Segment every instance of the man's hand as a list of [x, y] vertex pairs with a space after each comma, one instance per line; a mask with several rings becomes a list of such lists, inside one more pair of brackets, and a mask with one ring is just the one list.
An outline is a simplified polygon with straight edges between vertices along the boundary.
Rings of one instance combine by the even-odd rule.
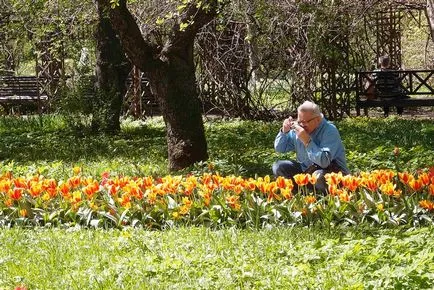
[[310, 135], [305, 131], [306, 130], [291, 118], [293, 117], [289, 117], [283, 121], [282, 130], [283, 133], [288, 133], [291, 129], [294, 130], [298, 138], [303, 142], [306, 147], [310, 141]]
[[283, 121], [282, 130], [283, 133], [287, 133], [292, 129], [294, 121], [293, 121], [292, 117], [290, 117], [288, 118]]
[[293, 128], [297, 136], [303, 143], [306, 147], [308, 145], [311, 139], [309, 134], [307, 133], [303, 127], [298, 124], [299, 123], [294, 122]]

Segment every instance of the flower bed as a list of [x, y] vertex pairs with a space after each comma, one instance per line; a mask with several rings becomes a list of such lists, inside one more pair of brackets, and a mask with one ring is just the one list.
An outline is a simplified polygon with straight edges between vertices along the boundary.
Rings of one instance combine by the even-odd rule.
[[414, 174], [389, 170], [378, 170], [357, 175], [326, 174], [330, 194], [323, 196], [309, 190], [316, 181], [316, 177], [306, 174], [298, 174], [294, 179], [298, 186], [296, 191], [292, 180], [281, 178], [273, 179], [268, 176], [248, 179], [235, 176], [221, 176], [217, 174], [205, 173], [200, 176], [166, 176], [161, 178], [145, 177], [111, 176], [108, 172], [97, 178], [84, 176], [78, 166], [67, 180], [54, 180], [40, 175], [26, 176], [15, 176], [9, 171], [0, 176], [0, 224], [4, 226], [23, 225], [57, 226], [120, 227], [129, 226], [159, 229], [176, 225], [203, 225], [212, 227], [231, 226], [258, 228], [280, 225], [310, 224], [319, 223], [329, 226], [341, 223], [354, 224], [366, 223], [383, 225], [418, 224], [433, 224], [434, 198], [434, 169], [421, 171]]

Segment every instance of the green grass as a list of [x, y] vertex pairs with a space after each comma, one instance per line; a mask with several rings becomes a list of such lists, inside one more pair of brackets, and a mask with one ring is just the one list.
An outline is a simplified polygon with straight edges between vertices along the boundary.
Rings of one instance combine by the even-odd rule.
[[21, 283], [32, 289], [429, 289], [434, 281], [434, 250], [431, 245], [434, 239], [433, 229], [427, 228], [405, 232], [398, 230], [357, 230], [328, 232], [318, 229], [296, 228], [278, 228], [256, 232], [232, 229], [212, 230], [205, 228], [181, 228], [162, 232], [150, 232], [138, 230], [119, 230], [102, 231], [71, 229], [35, 229], [31, 230], [17, 229], [1, 230], [0, 237], [2, 244], [0, 251], [0, 288], [10, 289]]
[[[434, 282], [433, 250], [434, 232], [431, 227], [420, 228], [400, 227], [388, 229], [365, 226], [361, 227], [323, 229], [319, 228], [272, 228], [268, 230], [252, 231], [229, 228], [218, 230], [203, 228], [174, 228], [163, 231], [147, 231], [135, 229], [117, 230], [87, 230], [78, 228], [4, 228], [0, 230], [0, 289], [11, 289], [22, 284], [30, 289], [431, 289]], [[121, 133], [115, 136], [90, 135], [85, 131], [70, 130], [59, 115], [22, 119], [7, 117], [0, 118], [0, 164], [3, 170], [13, 170], [15, 174], [27, 175], [37, 172], [55, 178], [70, 176], [72, 165], [82, 165], [85, 175], [96, 176], [107, 169], [114, 174], [162, 176], [168, 174], [166, 160], [165, 130], [161, 118], [149, 119], [145, 122], [124, 121]], [[413, 170], [434, 165], [434, 125], [432, 120], [406, 120], [392, 117], [387, 119], [355, 118], [336, 122], [346, 147], [349, 167], [353, 172], [394, 167], [393, 151], [395, 145], [401, 148], [400, 165], [402, 169]], [[270, 166], [274, 160], [290, 156], [276, 154], [273, 149], [273, 140], [281, 124], [280, 120], [272, 123], [232, 120], [228, 121], [214, 120], [205, 123], [210, 160], [222, 174], [236, 174], [250, 176], [271, 174]], [[206, 164], [198, 164], [180, 173], [203, 170]]]
[[[114, 136], [88, 134], [85, 130], [70, 130], [60, 116], [44, 116], [41, 120], [37, 117], [24, 120], [13, 117], [1, 117], [0, 122], [0, 165], [22, 172], [37, 171], [55, 177], [63, 177], [65, 171], [69, 171], [73, 165], [82, 165], [87, 174], [98, 175], [105, 170], [128, 175], [152, 175], [159, 176], [167, 174], [167, 150], [164, 124], [161, 118], [155, 118], [142, 122], [128, 120], [123, 122], [121, 134]], [[351, 118], [336, 123], [341, 133], [347, 152], [348, 166], [353, 173], [382, 168], [394, 168], [394, 159], [392, 153], [394, 147], [398, 146], [401, 150], [400, 156], [402, 169], [411, 171], [434, 165], [434, 124], [432, 120], [409, 120], [391, 117], [386, 119], [368, 118]], [[214, 120], [205, 123], [210, 159], [217, 167], [221, 174], [234, 174], [249, 177], [271, 175], [271, 164], [278, 159], [292, 156], [290, 152], [287, 156], [275, 153], [273, 147], [274, 138], [282, 122], [259, 122], [234, 120], [230, 121]], [[202, 166], [198, 165], [183, 171], [199, 170]]]

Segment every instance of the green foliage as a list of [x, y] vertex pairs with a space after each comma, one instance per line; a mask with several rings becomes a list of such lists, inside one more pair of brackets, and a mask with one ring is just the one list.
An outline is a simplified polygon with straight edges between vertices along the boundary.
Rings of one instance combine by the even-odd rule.
[[13, 67], [9, 68], [22, 75], [35, 75], [35, 58], [41, 65], [42, 59], [54, 67], [65, 63], [63, 73], [68, 74], [73, 74], [71, 62], [77, 62], [83, 47], [91, 49], [95, 46], [92, 34], [92, 28], [96, 15], [93, 1], [84, 1], [78, 2], [66, 0], [51, 1], [39, 0], [34, 1], [22, 0], [13, 0], [9, 1], [2, 1], [0, 16], [4, 20], [0, 25], [0, 48], [0, 71], [7, 57], [13, 62]]
[[433, 166], [434, 162], [434, 157], [432, 153], [432, 148], [434, 148], [434, 125], [432, 120], [401, 119], [394, 117], [384, 119], [366, 118], [351, 118], [337, 123], [347, 151], [347, 156], [349, 165], [353, 172], [364, 171], [368, 171], [381, 168], [393, 168], [393, 161], [392, 148], [396, 146], [401, 148], [400, 161], [402, 170], [414, 171], [420, 168]]
[[97, 101], [97, 96], [94, 89], [94, 80], [92, 76], [82, 75], [74, 82], [64, 86], [59, 93], [60, 97], [53, 105], [56, 109], [58, 113], [65, 117], [65, 120], [68, 127], [77, 131], [82, 131], [90, 126], [91, 120], [92, 109]]

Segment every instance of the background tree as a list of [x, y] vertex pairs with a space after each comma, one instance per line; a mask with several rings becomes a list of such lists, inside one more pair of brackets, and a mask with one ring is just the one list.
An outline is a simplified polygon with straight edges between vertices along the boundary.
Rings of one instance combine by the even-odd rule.
[[[143, 34], [128, 8], [125, 0], [121, 0], [110, 11], [111, 23], [119, 35], [124, 49], [131, 61], [135, 65], [149, 77], [152, 90], [158, 97], [167, 130], [167, 136], [169, 168], [175, 170], [183, 168], [208, 158], [207, 146], [199, 103], [196, 82], [194, 60], [194, 40], [199, 29], [215, 18], [222, 2], [216, 0], [202, 1], [190, 1], [176, 4], [172, 7], [171, 16], [166, 19], [171, 23], [170, 31], [166, 33], [165, 43], [150, 40], [153, 33], [147, 26], [142, 26]], [[104, 0], [97, 0], [101, 7], [110, 8], [112, 1]]]
[[126, 82], [131, 66], [126, 58], [121, 46], [120, 41], [111, 25], [108, 15], [107, 7], [103, 7], [96, 1], [98, 17], [97, 26], [95, 35], [96, 41], [96, 94], [92, 103], [93, 109], [92, 128], [96, 131], [101, 131], [111, 133], [120, 131], [120, 118], [121, 108], [126, 89]]

